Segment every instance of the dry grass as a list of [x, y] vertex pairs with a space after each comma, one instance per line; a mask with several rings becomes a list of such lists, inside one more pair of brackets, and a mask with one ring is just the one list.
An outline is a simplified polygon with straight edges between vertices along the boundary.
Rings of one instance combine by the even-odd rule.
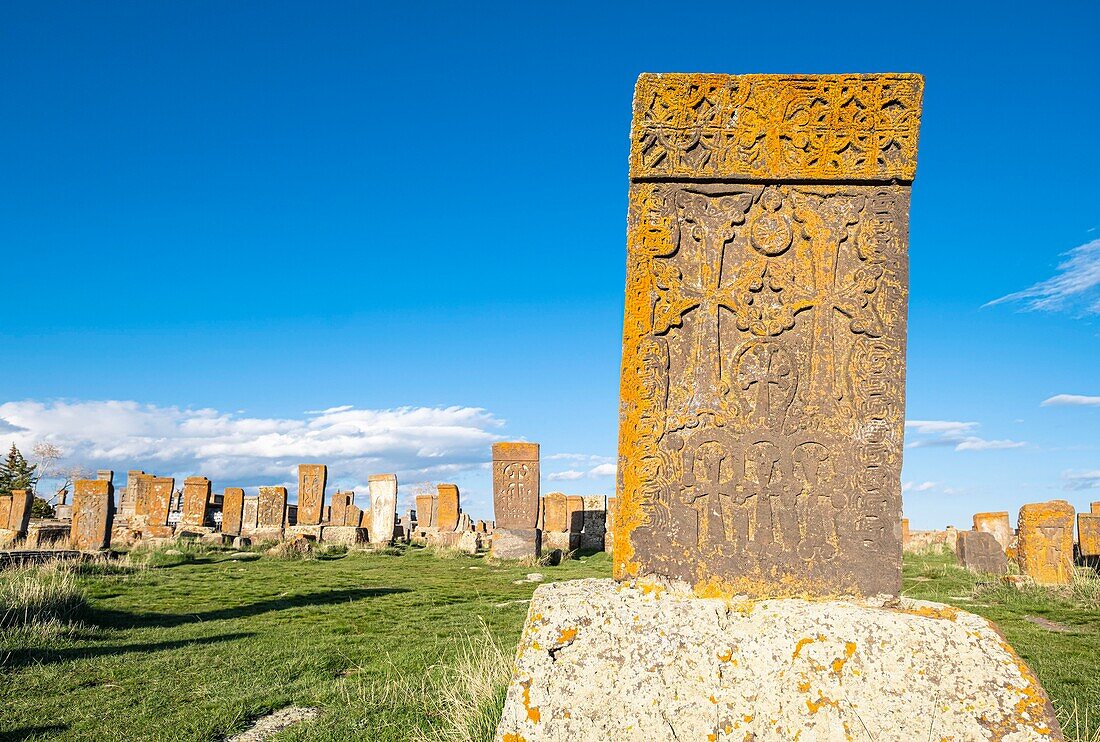
[[1075, 698], [1071, 708], [1064, 707], [1059, 710], [1058, 717], [1067, 742], [1100, 742], [1100, 726], [1091, 732], [1096, 720], [1091, 714], [1088, 706], [1081, 707]]
[[44, 564], [12, 568], [0, 572], [0, 667], [7, 665], [15, 649], [42, 645], [58, 639], [72, 636], [80, 627], [78, 619], [87, 606], [86, 595], [78, 583], [74, 562], [53, 561]]

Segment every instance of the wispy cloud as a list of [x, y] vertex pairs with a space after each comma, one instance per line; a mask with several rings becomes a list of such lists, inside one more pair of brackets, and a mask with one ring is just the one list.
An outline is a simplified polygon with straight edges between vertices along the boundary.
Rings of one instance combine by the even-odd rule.
[[905, 427], [910, 432], [908, 448], [949, 447], [956, 451], [981, 451], [1019, 448], [1025, 446], [1026, 442], [1007, 439], [986, 439], [973, 434], [980, 427], [979, 423], [973, 422], [926, 420], [912, 420], [905, 423]]
[[1067, 394], [1057, 394], [1043, 401], [1040, 406], [1100, 406], [1100, 396], [1094, 396]]
[[571, 481], [581, 479], [585, 476], [585, 472], [576, 470], [565, 470], [567, 471], [552, 473], [548, 475], [548, 480], [553, 481]]
[[903, 483], [902, 488], [903, 492], [926, 492], [932, 490], [937, 486], [937, 482], [928, 481], [918, 483], [914, 482], [907, 482]]
[[1015, 292], [989, 302], [983, 306], [990, 306], [1005, 303], [1020, 303], [1027, 311], [1054, 311], [1067, 310], [1084, 313], [1100, 313], [1100, 240], [1094, 240], [1075, 248], [1064, 254], [1065, 259], [1058, 265], [1054, 276], [1019, 292]]
[[571, 481], [586, 478], [595, 479], [615, 476], [617, 468], [614, 457], [585, 454], [565, 453], [567, 454], [555, 454], [547, 457], [548, 460], [564, 460], [585, 466], [585, 468], [572, 468], [559, 472], [550, 473], [547, 477], [549, 481]]
[[1078, 491], [1092, 489], [1100, 489], [1100, 469], [1095, 470], [1077, 471], [1069, 471], [1063, 472], [1062, 477], [1065, 483], [1065, 489]]
[[330, 476], [363, 484], [371, 473], [396, 472], [403, 481], [439, 480], [485, 467], [503, 421], [484, 409], [468, 407], [405, 407], [377, 410], [340, 406], [284, 418], [251, 417], [216, 410], [156, 406], [130, 401], [23, 401], [0, 404], [0, 417], [10, 429], [5, 436], [29, 454], [35, 442], [47, 440], [60, 446], [72, 463], [94, 468], [142, 469], [168, 475], [200, 474], [232, 484], [272, 484], [296, 480], [295, 467], [300, 462], [313, 461], [330, 464]]

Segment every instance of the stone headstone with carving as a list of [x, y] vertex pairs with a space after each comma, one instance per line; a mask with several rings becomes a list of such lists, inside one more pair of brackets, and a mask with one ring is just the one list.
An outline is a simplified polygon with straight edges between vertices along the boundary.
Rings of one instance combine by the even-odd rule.
[[336, 492], [333, 497], [331, 507], [331, 521], [334, 526], [346, 526], [348, 508], [354, 504], [354, 492]]
[[991, 533], [1000, 545], [1003, 551], [1007, 551], [1014, 535], [1007, 510], [998, 512], [990, 512], [978, 513], [973, 516], [973, 527], [975, 531]]
[[[620, 403], [618, 489], [613, 580], [572, 580], [542, 585], [532, 597], [496, 740], [843, 739], [861, 735], [872, 718], [875, 739], [987, 739], [991, 728], [1007, 740], [1058, 739], [1053, 710], [1034, 676], [986, 620], [946, 606], [901, 598], [901, 498], [910, 186], [915, 170], [923, 81], [918, 75], [779, 75], [645, 74], [637, 81], [631, 139], [626, 292]], [[547, 496], [546, 529], [554, 515]]]
[[606, 530], [607, 504], [607, 497], [603, 495], [583, 496], [583, 528], [581, 534], [579, 547], [583, 550], [604, 550]]
[[396, 520], [398, 484], [396, 474], [370, 475], [368, 485], [370, 493], [370, 514], [369, 537], [371, 543], [382, 544], [390, 544], [394, 538]]
[[146, 509], [140, 529], [143, 537], [160, 538], [167, 538], [173, 535], [174, 529], [169, 523], [169, 518], [171, 514], [175, 479], [171, 477], [150, 477], [144, 482], [147, 489], [145, 496], [146, 502]]
[[430, 528], [435, 525], [432, 521], [433, 505], [433, 495], [429, 494], [421, 494], [415, 496], [417, 523], [417, 528], [422, 529]]
[[259, 500], [258, 496], [246, 496], [242, 498], [242, 515], [241, 536], [250, 536], [258, 527], [258, 509]]
[[186, 478], [184, 482], [182, 512], [180, 522], [181, 526], [203, 527], [205, 524], [211, 489], [211, 482], [205, 477], [196, 476]]
[[1066, 500], [1056, 500], [1048, 502], [1026, 504], [1019, 509], [1017, 559], [1021, 573], [1030, 577], [1038, 584], [1070, 584], [1073, 576], [1073, 544], [1074, 508]]
[[1100, 513], [1078, 513], [1077, 518], [1079, 551], [1081, 556], [1091, 561], [1100, 556]]
[[287, 496], [287, 488], [279, 486], [265, 486], [259, 488], [259, 493], [257, 505], [257, 525], [252, 534], [253, 539], [258, 541], [269, 540], [282, 540], [286, 525]]
[[327, 466], [320, 464], [299, 464], [298, 469], [298, 525], [317, 525], [321, 523], [324, 514], [325, 502], [325, 491], [327, 479]]
[[7, 531], [12, 530], [9, 528], [11, 519], [12, 499], [12, 494], [0, 496], [0, 530]]
[[570, 531], [570, 505], [568, 496], [560, 492], [551, 492], [542, 498], [542, 551], [547, 553], [557, 551], [568, 552], [575, 548], [577, 540]]
[[243, 488], [225, 488], [222, 503], [222, 509], [221, 532], [228, 535], [239, 536], [242, 532], [244, 492]]
[[437, 512], [435, 516], [435, 525], [440, 533], [454, 532], [458, 528], [460, 516], [460, 495], [458, 487], [453, 484], [440, 484], [436, 486], [438, 491], [437, 500]]
[[493, 493], [494, 515], [497, 525], [491, 544], [491, 553], [495, 558], [516, 559], [539, 556], [541, 549], [541, 534], [539, 528], [540, 462], [539, 444], [522, 442], [499, 442], [492, 445], [493, 471]]
[[973, 572], [1002, 575], [1008, 572], [1008, 563], [1004, 549], [993, 533], [986, 531], [972, 531], [959, 531], [956, 547], [957, 560], [960, 565]]
[[19, 489], [11, 491], [11, 505], [8, 520], [8, 529], [19, 535], [25, 535], [28, 529], [33, 501], [33, 494], [30, 490]]
[[99, 551], [109, 547], [113, 512], [113, 488], [109, 479], [97, 479], [95, 480], [77, 480], [74, 484], [72, 519], [70, 534], [70, 548], [82, 551]]

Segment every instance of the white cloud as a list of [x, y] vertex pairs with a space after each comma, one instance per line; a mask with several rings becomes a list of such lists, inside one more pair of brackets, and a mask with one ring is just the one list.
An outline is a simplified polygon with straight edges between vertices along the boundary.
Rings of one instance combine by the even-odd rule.
[[1069, 490], [1075, 490], [1100, 489], [1100, 469], [1095, 470], [1081, 471], [1069, 471], [1063, 472], [1062, 477], [1065, 482], [1065, 488]]
[[1057, 394], [1043, 401], [1040, 406], [1100, 406], [1100, 396], [1092, 396], [1068, 394]]
[[562, 472], [552, 473], [548, 475], [548, 480], [553, 481], [571, 481], [580, 479], [585, 476], [585, 472], [576, 470], [567, 470]]
[[1019, 292], [1015, 292], [989, 302], [984, 307], [1003, 303], [1020, 302], [1027, 311], [1057, 311], [1065, 309], [1087, 313], [1100, 313], [1100, 239], [1076, 247], [1063, 255], [1067, 258], [1058, 265], [1054, 276]]
[[949, 447], [956, 451], [977, 451], [1019, 448], [1028, 445], [1024, 442], [1006, 439], [992, 440], [984, 439], [972, 433], [979, 427], [979, 423], [973, 422], [922, 420], [913, 420], [905, 422], [905, 427], [910, 432], [908, 448]]
[[928, 481], [919, 483], [911, 482], [904, 482], [902, 488], [903, 492], [925, 492], [933, 489], [937, 486], [937, 482]]
[[546, 458], [552, 459], [576, 461], [596, 464], [586, 470], [574, 469], [549, 474], [547, 478], [551, 481], [571, 481], [586, 478], [602, 478], [615, 476], [617, 469], [614, 457], [599, 456], [584, 454], [556, 454]]
[[617, 465], [613, 463], [604, 463], [593, 468], [588, 472], [589, 476], [596, 477], [612, 477], [616, 475], [617, 471]]
[[62, 447], [70, 461], [90, 468], [142, 469], [168, 475], [202, 474], [213, 479], [252, 485], [296, 481], [296, 464], [313, 461], [330, 464], [330, 476], [365, 483], [370, 473], [395, 472], [405, 481], [450, 477], [463, 472], [484, 468], [503, 421], [484, 409], [468, 407], [405, 407], [381, 410], [361, 409], [345, 405], [285, 418], [251, 417], [209, 409], [191, 409], [140, 404], [133, 401], [25, 401], [0, 404], [0, 419], [15, 429], [8, 437], [28, 454], [36, 441], [47, 440]]

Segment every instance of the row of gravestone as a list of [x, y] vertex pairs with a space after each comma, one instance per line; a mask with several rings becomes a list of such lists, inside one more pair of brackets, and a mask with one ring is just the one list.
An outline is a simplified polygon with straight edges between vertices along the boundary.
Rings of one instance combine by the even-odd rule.
[[[1012, 529], [1008, 511], [976, 513], [973, 517], [973, 528], [968, 531], [959, 531], [951, 527], [941, 531], [909, 531], [907, 519], [902, 521], [905, 550], [916, 551], [933, 546], [944, 546], [954, 552], [959, 563], [974, 572], [1003, 575], [1007, 573], [1010, 560], [1016, 562], [1021, 574], [1038, 584], [1067, 584], [1072, 582], [1075, 562], [1095, 566], [1100, 565], [1100, 502], [1091, 503], [1089, 513], [1075, 513], [1073, 506], [1063, 499], [1048, 502], [1026, 504], [1020, 509], [1017, 530]], [[1075, 520], [1077, 532], [1076, 544], [1074, 538]]]

